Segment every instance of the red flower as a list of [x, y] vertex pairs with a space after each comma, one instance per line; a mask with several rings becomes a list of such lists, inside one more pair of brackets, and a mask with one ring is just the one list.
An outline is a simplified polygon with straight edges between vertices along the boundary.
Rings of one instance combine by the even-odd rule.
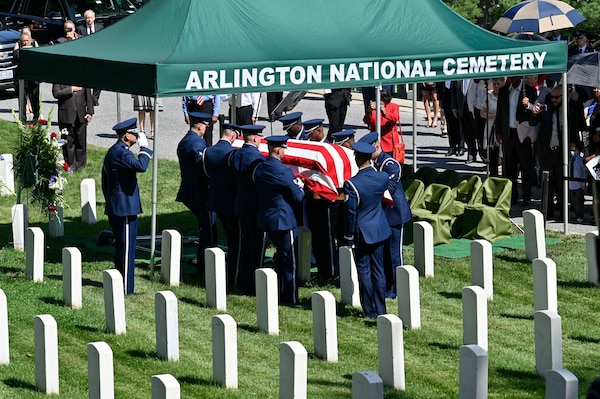
[[51, 132], [50, 137], [54, 139], [55, 138], [57, 137], [57, 133], [55, 132]]
[[27, 126], [31, 129], [32, 129], [36, 126], [34, 124], [30, 124]]
[[44, 119], [39, 119], [38, 122], [42, 125], [47, 125], [47, 121]]
[[54, 204], [52, 204], [48, 206], [48, 210], [51, 212], [55, 212], [57, 208], [56, 207]]
[[63, 167], [64, 171], [68, 171], [69, 169], [69, 164], [65, 161], [63, 165]]

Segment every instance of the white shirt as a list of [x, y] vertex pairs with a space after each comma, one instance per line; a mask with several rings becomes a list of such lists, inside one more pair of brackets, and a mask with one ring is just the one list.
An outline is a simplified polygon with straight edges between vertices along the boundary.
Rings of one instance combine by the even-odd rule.
[[519, 95], [523, 85], [522, 80], [518, 87], [515, 88], [511, 83], [509, 90], [509, 128], [517, 128], [518, 124], [516, 117], [516, 113], [519, 99]]
[[[246, 106], [251, 105], [253, 109], [253, 117], [257, 118], [260, 111], [261, 102], [260, 101], [261, 93], [242, 93], [236, 95], [236, 107], [238, 108]], [[231, 98], [231, 94], [227, 94], [225, 95], [221, 95], [221, 101], [225, 101], [229, 102]]]

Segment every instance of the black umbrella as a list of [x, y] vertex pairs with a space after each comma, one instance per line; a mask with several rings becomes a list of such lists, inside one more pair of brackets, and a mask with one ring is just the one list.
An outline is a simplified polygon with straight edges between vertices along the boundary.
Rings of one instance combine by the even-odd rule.
[[568, 83], [581, 85], [583, 86], [600, 87], [600, 53], [596, 52], [592, 52], [588, 53], [584, 53], [571, 56], [568, 60], [568, 66], [567, 79]]

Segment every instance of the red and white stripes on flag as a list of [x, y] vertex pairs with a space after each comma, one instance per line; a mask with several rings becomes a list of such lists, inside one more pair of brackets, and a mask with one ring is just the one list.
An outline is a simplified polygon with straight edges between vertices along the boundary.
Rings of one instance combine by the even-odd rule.
[[[314, 192], [331, 201], [335, 201], [338, 197], [338, 188], [343, 187], [343, 182], [358, 173], [358, 168], [354, 159], [353, 151], [344, 147], [332, 144], [290, 139], [287, 143], [287, 147], [282, 162], [292, 170], [296, 176], [302, 176], [305, 180], [305, 184]], [[268, 156], [267, 142], [263, 139], [259, 149], [263, 155]], [[232, 146], [239, 148], [243, 145], [243, 140], [236, 140]]]

